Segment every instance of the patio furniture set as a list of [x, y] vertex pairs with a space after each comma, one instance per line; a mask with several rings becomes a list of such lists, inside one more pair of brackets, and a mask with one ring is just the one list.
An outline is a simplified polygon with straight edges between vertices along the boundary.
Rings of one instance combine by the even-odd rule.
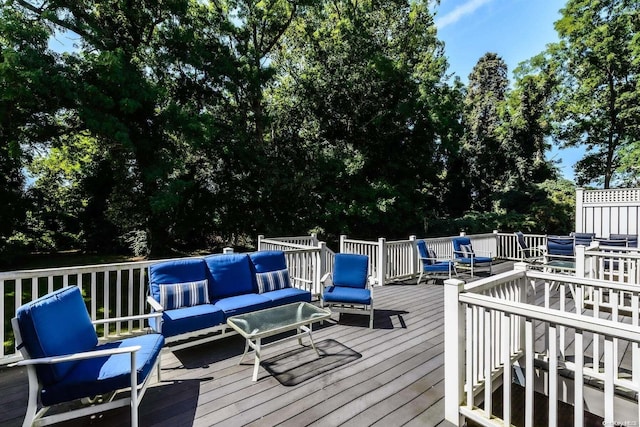
[[469, 270], [472, 278], [479, 267], [488, 267], [488, 273], [491, 275], [493, 260], [491, 252], [485, 252], [475, 251], [469, 237], [459, 237], [452, 239], [453, 252], [453, 257], [449, 259], [438, 257], [434, 249], [428, 246], [424, 240], [418, 240], [416, 244], [418, 251], [419, 259], [423, 265], [417, 283], [419, 284], [423, 277], [435, 277], [441, 274], [451, 279], [452, 273], [458, 276], [458, 269], [465, 269]]
[[[240, 364], [251, 347], [254, 353], [253, 381], [257, 380], [264, 338], [294, 330], [295, 334], [282, 339], [297, 339], [302, 346], [302, 336], [308, 336], [314, 350], [320, 356], [312, 338], [312, 324], [329, 319], [333, 312], [369, 314], [369, 327], [373, 328], [373, 296], [368, 271], [368, 256], [352, 254], [336, 254], [333, 273], [325, 275], [323, 282], [327, 285], [320, 296], [320, 307], [311, 303], [312, 295], [309, 291], [292, 287], [284, 253], [280, 251], [259, 251], [248, 254], [228, 254], [160, 262], [149, 268], [149, 294], [147, 298], [152, 313], [132, 317], [108, 319], [112, 322], [147, 319], [151, 329], [150, 333], [105, 343], [99, 342], [95, 324], [107, 321], [92, 322], [79, 288], [75, 286], [65, 287], [19, 307], [12, 322], [17, 346], [23, 356], [22, 360], [9, 366], [26, 366], [29, 380], [29, 399], [24, 425], [43, 425], [89, 415], [124, 406], [131, 406], [131, 426], [138, 426], [138, 407], [154, 369], [160, 382], [160, 353], [166, 343], [176, 342], [174, 349], [202, 343], [236, 332], [245, 338], [245, 349]], [[85, 405], [49, 415], [47, 411], [56, 405], [72, 401], [80, 401]]]
[[543, 268], [548, 271], [557, 272], [571, 273], [575, 272], [575, 247], [579, 245], [590, 247], [593, 242], [597, 242], [600, 247], [605, 248], [610, 252], [615, 252], [616, 248], [638, 248], [638, 236], [631, 234], [610, 234], [609, 238], [596, 237], [596, 233], [581, 233], [573, 232], [566, 236], [560, 236], [550, 235], [546, 237], [546, 244], [539, 247], [529, 247], [526, 242], [522, 232], [515, 232], [516, 237], [521, 260]]

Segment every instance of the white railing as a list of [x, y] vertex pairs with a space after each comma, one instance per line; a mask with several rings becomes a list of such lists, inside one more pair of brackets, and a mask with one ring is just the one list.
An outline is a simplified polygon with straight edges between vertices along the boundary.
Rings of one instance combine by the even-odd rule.
[[258, 250], [285, 250], [293, 248], [301, 248], [318, 247], [319, 242], [315, 233], [308, 236], [277, 237], [264, 238], [266, 237], [262, 235], [258, 235]]
[[[0, 318], [3, 322], [3, 326], [0, 330], [0, 342], [5, 343], [0, 348], [0, 365], [9, 363], [20, 357], [13, 344], [13, 335], [11, 327], [11, 318], [15, 316], [16, 308], [41, 296], [67, 286], [76, 286], [80, 287], [92, 320], [107, 319], [115, 317], [130, 316], [147, 313], [146, 298], [149, 266], [165, 260], [155, 260], [137, 262], [6, 272], [0, 272], [0, 292], [4, 297], [0, 302]], [[322, 245], [317, 248], [290, 248], [284, 252], [293, 286], [308, 290], [315, 295], [320, 294], [320, 280], [323, 269]], [[110, 329], [98, 330], [103, 337], [132, 334], [143, 329], [145, 325], [143, 320], [117, 323]]]
[[[497, 258], [507, 260], [517, 261], [522, 259], [517, 239], [514, 233], [497, 233], [497, 250], [496, 254]], [[536, 248], [545, 247], [547, 236], [539, 234], [524, 234], [524, 239], [528, 248]]]
[[[0, 342], [13, 343], [10, 320], [15, 314], [16, 307], [60, 288], [75, 285], [80, 288], [87, 303], [87, 307], [92, 320], [104, 319], [142, 314], [146, 312], [145, 297], [148, 267], [156, 261], [138, 262], [85, 266], [6, 272], [0, 273], [0, 292], [4, 297], [0, 302], [0, 316], [4, 326], [0, 331]], [[117, 323], [112, 330], [104, 329], [101, 334], [105, 337], [111, 334], [129, 334], [144, 327], [143, 320], [134, 322]], [[15, 347], [0, 346], [0, 363], [8, 362], [9, 358], [16, 355]]]
[[[465, 285], [457, 279], [445, 280], [445, 330], [465, 331], [458, 334], [445, 334], [445, 418], [458, 426], [463, 416], [482, 425], [496, 425], [498, 418], [493, 410], [493, 391], [501, 385], [504, 411], [500, 423], [511, 425], [511, 382], [519, 382], [525, 390], [525, 425], [532, 426], [534, 418], [534, 392], [545, 393], [549, 398], [548, 414], [549, 425], [557, 425], [558, 400], [574, 405], [575, 426], [582, 426], [586, 399], [588, 410], [604, 418], [605, 425], [613, 425], [614, 420], [639, 420], [640, 406], [637, 394], [640, 390], [640, 290], [637, 286], [526, 270], [526, 264], [518, 263], [515, 270]], [[611, 304], [609, 309], [600, 306], [597, 297], [592, 307], [583, 306], [584, 296], [589, 292], [606, 295]], [[628, 298], [632, 309], [628, 316], [619, 311], [617, 301], [621, 298]], [[633, 394], [631, 399], [618, 399], [615, 394], [622, 390]]]

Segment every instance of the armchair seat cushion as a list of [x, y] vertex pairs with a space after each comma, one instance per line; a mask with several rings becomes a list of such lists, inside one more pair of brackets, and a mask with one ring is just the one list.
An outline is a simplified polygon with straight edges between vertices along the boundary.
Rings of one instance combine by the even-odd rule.
[[269, 298], [273, 305], [281, 305], [298, 302], [311, 302], [311, 293], [307, 291], [301, 289], [295, 288], [286, 288], [268, 292], [261, 294], [263, 296]]
[[[59, 382], [44, 387], [41, 391], [41, 399], [43, 404], [47, 406], [84, 397], [89, 397], [107, 393], [111, 391], [130, 387], [130, 352], [111, 356], [81, 360], [77, 362], [67, 375]], [[149, 374], [164, 344], [164, 336], [157, 334], [148, 334], [96, 346], [93, 350], [103, 350], [138, 345], [142, 347], [136, 354], [137, 384], [141, 384]]]
[[271, 300], [263, 294], [250, 293], [250, 294], [239, 295], [228, 297], [213, 301], [216, 307], [222, 310], [226, 317], [242, 314], [249, 312], [272, 307], [273, 305]]
[[366, 289], [353, 288], [338, 286], [331, 286], [326, 288], [323, 294], [323, 300], [326, 302], [336, 302], [356, 304], [371, 304], [371, 295], [370, 290]]
[[[218, 307], [212, 304], [204, 304], [196, 306], [187, 307], [164, 311], [162, 317], [163, 321], [162, 328], [162, 334], [166, 337], [170, 337], [186, 333], [216, 326], [224, 323], [225, 319], [224, 312]], [[155, 317], [148, 320], [151, 327], [157, 331], [157, 326]]]
[[438, 262], [431, 264], [425, 264], [423, 267], [423, 271], [426, 272], [448, 272], [453, 269], [453, 267], [451, 261], [440, 261], [442, 262]]
[[457, 257], [456, 262], [463, 264], [467, 264], [470, 265], [473, 261], [473, 264], [487, 263], [491, 263], [492, 262], [492, 258], [488, 257], [474, 257], [472, 258], [458, 258]]

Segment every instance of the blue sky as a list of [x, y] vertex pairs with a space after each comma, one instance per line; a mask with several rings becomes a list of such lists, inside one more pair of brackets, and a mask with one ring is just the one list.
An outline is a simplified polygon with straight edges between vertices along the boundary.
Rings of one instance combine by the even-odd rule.
[[[501, 56], [507, 65], [511, 80], [513, 71], [518, 64], [545, 50], [547, 44], [559, 41], [553, 24], [561, 17], [559, 11], [566, 2], [555, 0], [441, 0], [440, 5], [435, 8], [436, 15], [435, 19], [439, 39], [445, 42], [445, 52], [449, 62], [449, 72], [459, 76], [464, 83], [468, 82], [468, 77], [475, 64], [487, 52], [494, 52]], [[567, 179], [574, 179], [573, 166], [584, 154], [584, 148], [564, 149], [554, 147], [548, 154], [547, 158], [561, 159], [560, 170]]]

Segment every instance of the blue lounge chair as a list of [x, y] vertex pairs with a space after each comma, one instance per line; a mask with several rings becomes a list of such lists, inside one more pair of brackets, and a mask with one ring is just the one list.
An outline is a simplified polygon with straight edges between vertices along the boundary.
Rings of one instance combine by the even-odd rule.
[[373, 329], [373, 318], [374, 314], [373, 301], [373, 294], [371, 286], [371, 281], [368, 275], [368, 266], [369, 260], [366, 255], [350, 254], [335, 254], [333, 274], [328, 273], [324, 275], [321, 282], [326, 283], [330, 277], [332, 281], [331, 285], [322, 288], [322, 292], [320, 300], [322, 307], [329, 307], [333, 311], [341, 313], [369, 313], [369, 327]]
[[[102, 323], [149, 318], [156, 315], [143, 315], [92, 322], [88, 313], [79, 288], [72, 286], [58, 290], [19, 307], [12, 321], [16, 343], [24, 359], [9, 366], [26, 366], [29, 380], [29, 396], [24, 426], [49, 424], [106, 411], [118, 407], [131, 406], [131, 426], [138, 426], [138, 405], [144, 394], [153, 370], [157, 369], [160, 376], [159, 355], [164, 344], [164, 337], [159, 334], [148, 334], [100, 344], [94, 327], [95, 323]], [[78, 409], [74, 406], [61, 404], [74, 401], [88, 402]], [[64, 411], [47, 416], [47, 412], [55, 405]], [[129, 393], [120, 394], [121, 390]]]
[[490, 252], [484, 253], [480, 256], [477, 255], [472, 246], [470, 239], [467, 237], [457, 237], [452, 240], [453, 248], [454, 262], [460, 267], [470, 269], [472, 278], [474, 274], [476, 267], [489, 267], [489, 274], [491, 274], [492, 268], [492, 258]]
[[551, 261], [562, 261], [575, 262], [575, 252], [574, 245], [575, 241], [573, 237], [569, 236], [547, 236], [546, 254], [545, 261], [547, 263]]
[[595, 238], [595, 233], [582, 233], [572, 232], [569, 236], [574, 238], [574, 246], [581, 245], [589, 247]]
[[416, 243], [418, 250], [419, 256], [422, 266], [417, 284], [419, 284], [423, 276], [428, 277], [435, 275], [447, 275], [450, 279], [452, 276], [452, 270], [457, 277], [457, 271], [455, 267], [455, 263], [450, 260], [442, 260], [438, 259], [434, 250], [426, 246], [426, 242], [423, 240], [418, 240]]
[[540, 248], [531, 247], [526, 243], [524, 234], [519, 231], [514, 233], [516, 237], [516, 239], [518, 246], [518, 251], [519, 257], [522, 262], [533, 263], [533, 264], [542, 263], [544, 260], [544, 250]]

